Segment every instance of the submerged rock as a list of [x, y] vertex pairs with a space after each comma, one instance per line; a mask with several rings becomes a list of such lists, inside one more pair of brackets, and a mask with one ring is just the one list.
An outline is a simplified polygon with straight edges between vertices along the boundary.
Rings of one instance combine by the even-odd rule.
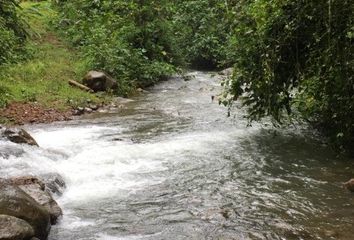
[[33, 146], [39, 146], [37, 142], [35, 140], [28, 132], [23, 129], [5, 129], [2, 134], [3, 136], [4, 137], [8, 139], [9, 141], [20, 144], [27, 144]]
[[55, 194], [59, 196], [61, 196], [63, 192], [66, 187], [66, 184], [62, 176], [57, 173], [48, 173], [50, 174], [41, 175], [41, 178], [44, 183], [46, 187], [46, 191], [48, 191], [53, 194]]
[[40, 239], [47, 239], [51, 227], [50, 220], [50, 216], [47, 210], [21, 189], [14, 185], [2, 184], [5, 182], [0, 182], [0, 215], [6, 215], [21, 219], [27, 222], [31, 226], [34, 231], [34, 236]]
[[348, 182], [344, 183], [344, 187], [348, 190], [352, 192], [354, 192], [354, 179], [349, 180]]
[[38, 203], [45, 208], [50, 215], [50, 218], [51, 224], [56, 224], [58, 219], [58, 218], [62, 216], [62, 211], [61, 209], [55, 200], [54, 200], [49, 191], [46, 191], [46, 187], [44, 183], [37, 178], [29, 176], [27, 177], [23, 177], [11, 179], [12, 184], [20, 188], [26, 193], [30, 196]]
[[113, 78], [102, 72], [95, 71], [91, 71], [87, 73], [83, 80], [83, 84], [90, 88], [95, 92], [106, 91], [112, 89], [116, 89], [118, 86], [117, 81], [113, 79]]
[[196, 76], [190, 75], [183, 75], [182, 77], [184, 81], [187, 81], [185, 82], [193, 80], [195, 77]]
[[35, 234], [33, 229], [31, 225], [30, 225], [25, 221], [21, 219], [12, 216], [4, 215], [0, 215], [0, 240], [29, 240], [33, 238]]
[[11, 156], [19, 157], [25, 153], [25, 152], [21, 147], [7, 146], [1, 146], [0, 158], [1, 157], [7, 159]]

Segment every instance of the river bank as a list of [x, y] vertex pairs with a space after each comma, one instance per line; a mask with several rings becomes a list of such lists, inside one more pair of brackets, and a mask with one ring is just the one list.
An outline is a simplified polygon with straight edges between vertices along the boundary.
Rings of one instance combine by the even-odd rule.
[[28, 59], [15, 64], [8, 64], [0, 66], [0, 123], [14, 125], [18, 124], [39, 123], [46, 123], [71, 119], [75, 113], [75, 109], [93, 106], [101, 106], [111, 101], [112, 94], [96, 94], [87, 92], [69, 85], [68, 81], [71, 80], [81, 81], [89, 69], [85, 68], [84, 63], [77, 50], [74, 49], [57, 33], [53, 24], [57, 14], [48, 1], [38, 2], [33, 2], [29, 1], [20, 3], [24, 11], [33, 11], [37, 12], [28, 19], [30, 28], [26, 46]]

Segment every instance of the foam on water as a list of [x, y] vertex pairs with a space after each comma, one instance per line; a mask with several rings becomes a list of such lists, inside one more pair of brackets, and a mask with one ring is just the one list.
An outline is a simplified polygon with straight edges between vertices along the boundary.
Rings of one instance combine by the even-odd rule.
[[[166, 178], [154, 173], [166, 171], [168, 162], [181, 161], [182, 156], [205, 154], [210, 150], [210, 146], [223, 144], [235, 134], [239, 136], [246, 131], [224, 132], [226, 131], [197, 132], [168, 138], [158, 142], [135, 143], [120, 141], [113, 142], [109, 139], [101, 138], [107, 132], [117, 132], [117, 128], [95, 126], [79, 127], [71, 127], [57, 128], [42, 130], [35, 130], [31, 133], [37, 140], [42, 150], [36, 151], [30, 151], [29, 157], [21, 158], [35, 169], [44, 167], [43, 171], [55, 171], [62, 175], [66, 181], [68, 188], [63, 197], [59, 200], [62, 204], [78, 202], [113, 196], [119, 192], [125, 190], [133, 193], [150, 185], [161, 183]], [[41, 156], [44, 152], [59, 153], [66, 158], [54, 162], [49, 155]]]

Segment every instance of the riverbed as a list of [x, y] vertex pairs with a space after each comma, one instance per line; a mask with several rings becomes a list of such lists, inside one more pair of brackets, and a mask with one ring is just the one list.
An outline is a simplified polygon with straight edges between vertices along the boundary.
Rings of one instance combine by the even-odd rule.
[[6, 177], [32, 174], [59, 173], [65, 179], [67, 186], [62, 196], [56, 196], [58, 202], [63, 209], [64, 216], [60, 223], [52, 228], [49, 240], [99, 239], [104, 240], [161, 240], [218, 239], [222, 240], [245, 239], [354, 239], [354, 195], [344, 190], [341, 184], [354, 176], [354, 164], [352, 160], [337, 156], [314, 130], [304, 124], [294, 123], [280, 129], [275, 128], [268, 119], [249, 126], [245, 111], [238, 102], [233, 107], [231, 117], [227, 117], [227, 109], [211, 99], [221, 91], [220, 85], [221, 77], [214, 73], [192, 72], [189, 82], [177, 77], [161, 83], [128, 101], [122, 101], [108, 111], [89, 115], [73, 121], [43, 125], [25, 126], [41, 147], [22, 146], [0, 141], [0, 147], [3, 153], [0, 157], [0, 175]]

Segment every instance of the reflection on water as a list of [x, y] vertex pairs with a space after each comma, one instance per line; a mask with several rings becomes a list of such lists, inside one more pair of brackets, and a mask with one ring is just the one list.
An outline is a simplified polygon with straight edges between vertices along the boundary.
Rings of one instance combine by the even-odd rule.
[[244, 111], [236, 108], [231, 118], [226, 118], [226, 109], [211, 101], [211, 97], [220, 91], [218, 78], [205, 73], [194, 72], [195, 78], [187, 82], [177, 78], [162, 83], [132, 101], [124, 103], [124, 107], [112, 112], [89, 116], [85, 119], [59, 124], [32, 126], [30, 130], [41, 145], [40, 149], [29, 147], [20, 147], [0, 141], [0, 149], [10, 149], [0, 155], [0, 175], [19, 175], [24, 173], [59, 172], [66, 180], [68, 187], [63, 196], [58, 200], [66, 213], [61, 223], [52, 229], [50, 240], [91, 239], [144, 239], [148, 240], [185, 239], [354, 239], [354, 196], [342, 188], [341, 183], [354, 176], [353, 162], [348, 159], [340, 159], [327, 147], [322, 144], [306, 127], [294, 126], [278, 130], [261, 123], [248, 128]]

